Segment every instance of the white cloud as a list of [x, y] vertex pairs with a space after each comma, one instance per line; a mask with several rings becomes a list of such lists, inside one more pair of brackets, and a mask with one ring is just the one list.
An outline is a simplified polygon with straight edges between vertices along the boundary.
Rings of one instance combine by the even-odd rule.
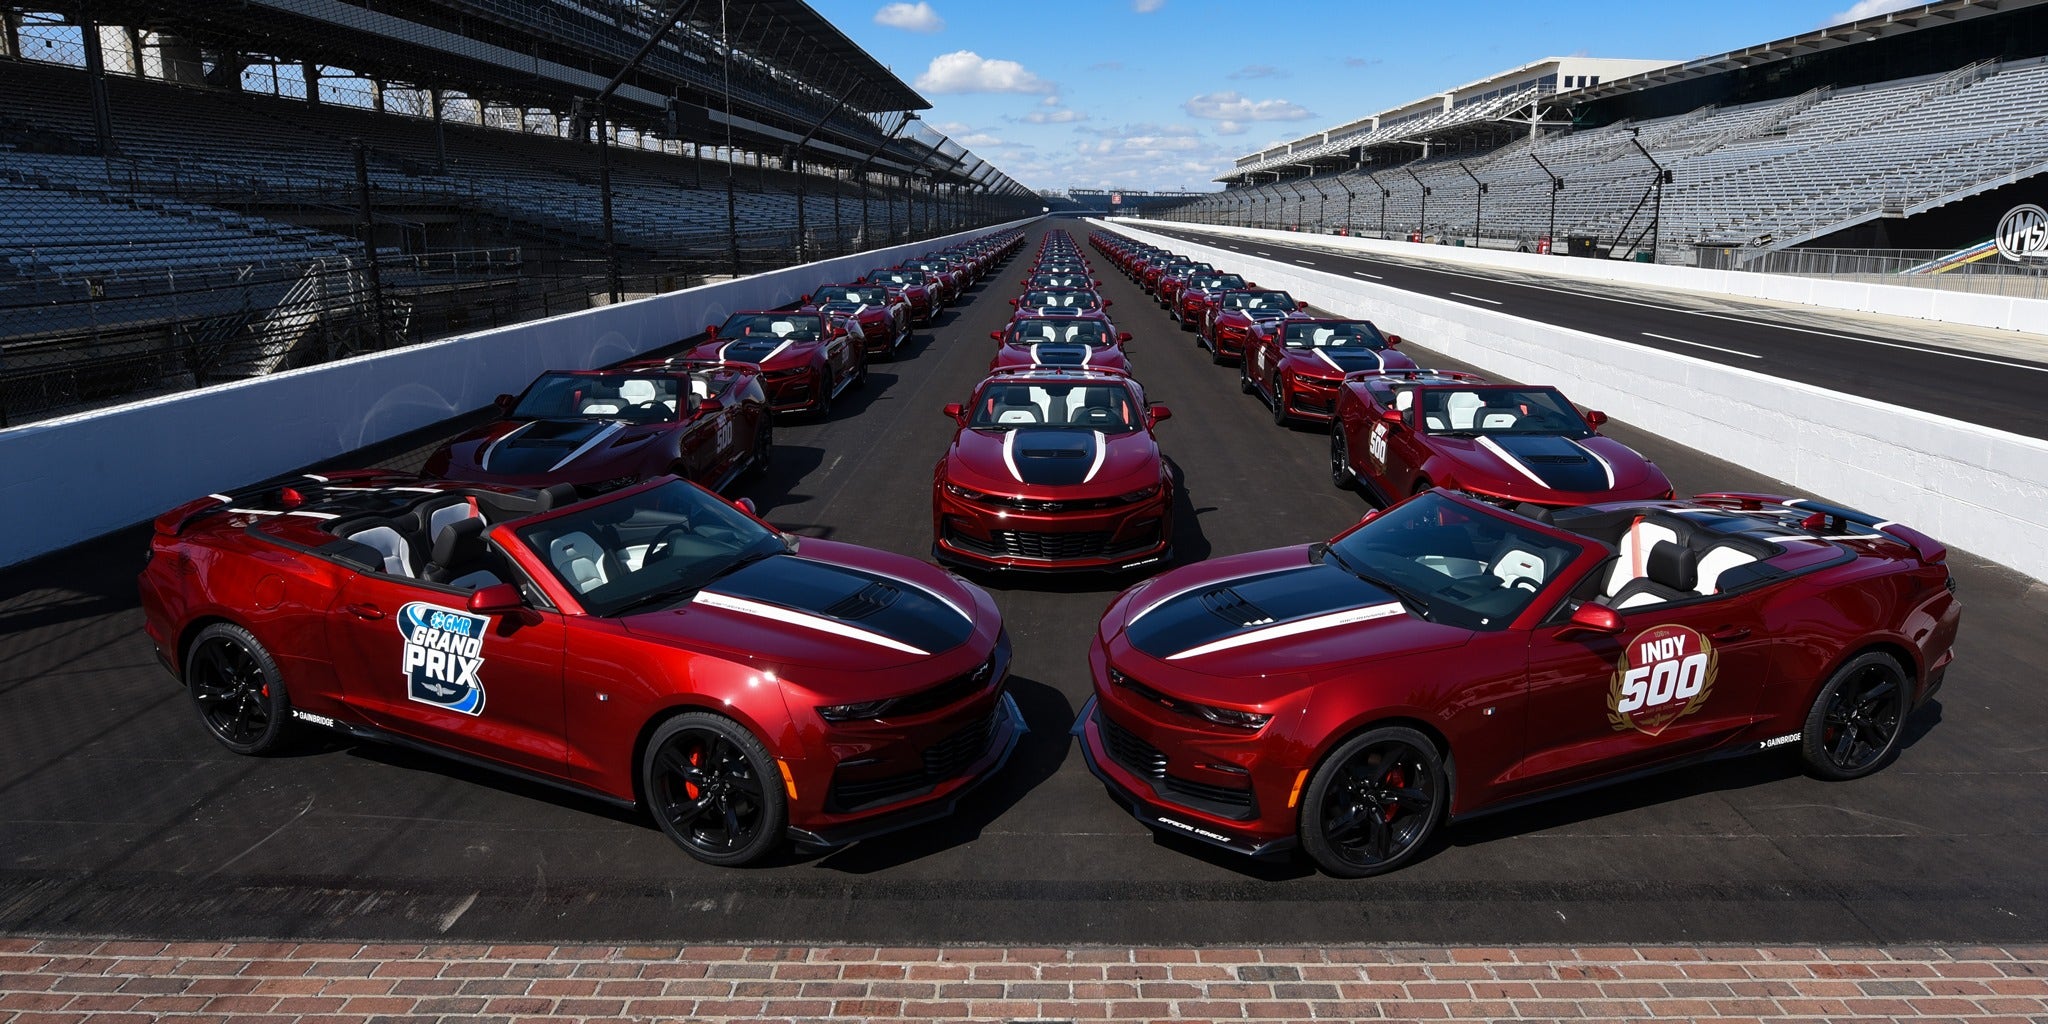
[[961, 145], [972, 147], [983, 147], [1007, 145], [1005, 141], [994, 135], [984, 132], [974, 132], [962, 135], [953, 135], [952, 140]]
[[1268, 78], [1282, 78], [1291, 77], [1288, 72], [1274, 66], [1254, 63], [1229, 74], [1225, 77], [1234, 80], [1242, 80]]
[[937, 14], [926, 0], [919, 0], [915, 3], [896, 2], [887, 4], [877, 11], [873, 20], [880, 25], [918, 33], [935, 33], [945, 29], [944, 19]]
[[1238, 121], [1225, 119], [1218, 122], [1213, 130], [1219, 136], [1237, 135], [1245, 133], [1248, 129], [1246, 125]]
[[1148, 14], [1160, 10], [1165, 4], [1166, 0], [1133, 0], [1133, 9], [1139, 14]]
[[1894, 12], [1921, 5], [1928, 0], [1859, 0], [1849, 8], [1833, 15], [1827, 20], [1826, 25], [1837, 25]]
[[1190, 116], [1207, 120], [1242, 122], [1251, 121], [1299, 120], [1312, 116], [1308, 110], [1290, 101], [1282, 99], [1251, 100], [1234, 91], [1222, 91], [1194, 96], [1182, 106]]
[[1034, 111], [1025, 115], [1022, 120], [1034, 124], [1057, 124], [1082, 122], [1088, 120], [1088, 115], [1075, 110], [1062, 108], [1054, 110]]
[[926, 71], [917, 77], [914, 87], [922, 91], [939, 94], [980, 93], [1053, 93], [1057, 88], [1015, 61], [984, 58], [968, 49], [934, 57]]

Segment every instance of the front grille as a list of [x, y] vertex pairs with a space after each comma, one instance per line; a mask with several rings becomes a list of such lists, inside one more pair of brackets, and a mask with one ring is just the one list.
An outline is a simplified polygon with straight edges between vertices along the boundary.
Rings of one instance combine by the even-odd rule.
[[1184, 806], [1220, 817], [1243, 820], [1255, 817], [1255, 800], [1248, 782], [1243, 788], [1196, 781], [1169, 772], [1169, 760], [1166, 754], [1124, 728], [1098, 709], [1096, 719], [1106, 748], [1112, 760], [1137, 775], [1152, 780], [1155, 790]]
[[880, 778], [851, 780], [835, 777], [827, 802], [827, 810], [839, 813], [858, 811], [918, 795], [964, 772], [986, 749], [1002, 704], [999, 700], [988, 712], [975, 722], [944, 738], [922, 752], [923, 770]]

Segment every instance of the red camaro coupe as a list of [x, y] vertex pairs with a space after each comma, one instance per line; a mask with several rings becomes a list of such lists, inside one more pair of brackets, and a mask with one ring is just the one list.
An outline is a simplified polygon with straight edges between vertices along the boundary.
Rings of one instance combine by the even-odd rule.
[[1820, 778], [1851, 779], [1876, 771], [1898, 751], [1908, 714], [1942, 685], [1961, 617], [1942, 545], [1911, 529], [1848, 509], [1761, 495], [1704, 495], [1692, 501], [1608, 503], [1529, 518], [1441, 490], [1413, 497], [1325, 543], [1255, 552], [1178, 568], [1125, 591], [1106, 612], [1089, 656], [1095, 693], [1076, 725], [1088, 763], [1113, 794], [1153, 828], [1255, 855], [1300, 844], [1324, 871], [1347, 878], [1379, 874], [1414, 860], [1443, 821], [1719, 756], [1792, 748]]
[[1139, 384], [1124, 374], [1100, 370], [1043, 368], [999, 371], [978, 385], [968, 405], [950, 404], [944, 411], [959, 427], [950, 446], [934, 468], [932, 497], [935, 558], [950, 564], [977, 568], [1034, 571], [1123, 571], [1164, 562], [1170, 554], [1174, 489], [1171, 473], [1153, 437], [1153, 426], [1171, 414], [1163, 405], [1148, 405]]
[[203, 725], [230, 750], [257, 755], [284, 749], [295, 730], [310, 727], [427, 750], [647, 812], [690, 855], [713, 864], [746, 864], [789, 840], [830, 846], [947, 814], [966, 790], [1001, 767], [1023, 726], [1005, 685], [1011, 655], [998, 610], [983, 590], [909, 557], [782, 533], [698, 486], [668, 477], [578, 503], [567, 487], [531, 491], [358, 472], [302, 478], [287, 484], [198, 499], [158, 518], [140, 585], [146, 630], [159, 655], [187, 689]]
[[1331, 428], [1331, 479], [1340, 489], [1360, 485], [1381, 505], [1435, 486], [1462, 491], [1503, 506], [1525, 503], [1557, 507], [1616, 500], [1671, 497], [1674, 489], [1662, 470], [1632, 448], [1597, 432], [1607, 418], [1596, 410], [1582, 414], [1555, 388], [1490, 383], [1472, 374], [1427, 370], [1361, 371], [1348, 376], [1336, 396], [1336, 419]]

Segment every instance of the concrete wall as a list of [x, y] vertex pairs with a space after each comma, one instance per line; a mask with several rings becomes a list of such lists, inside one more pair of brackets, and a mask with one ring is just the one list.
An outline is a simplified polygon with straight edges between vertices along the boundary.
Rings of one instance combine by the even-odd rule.
[[[1811, 277], [1604, 260], [1250, 228], [1161, 221], [1159, 225], [1210, 232], [1222, 236], [1269, 240], [1285, 244], [1307, 244], [1363, 253], [1441, 261], [1459, 268], [1484, 268], [1786, 302], [1851, 311], [1891, 315], [1997, 329], [2048, 334], [2048, 300], [1950, 292], [1936, 289]], [[1138, 226], [1125, 219], [1119, 225]]]
[[1709, 454], [1782, 480], [1805, 492], [1905, 523], [1943, 541], [2040, 577], [2048, 577], [2048, 442], [1736, 368], [1274, 260], [1168, 238], [1117, 220], [1109, 229], [1228, 268], [1341, 315], [1367, 318], [1436, 352], [1517, 381], [1560, 384], [1573, 401]]
[[9, 565], [145, 520], [194, 497], [247, 485], [486, 406], [499, 393], [518, 392], [544, 369], [601, 366], [682, 340], [738, 309], [779, 307], [816, 287], [992, 230], [984, 229], [814, 263], [357, 358], [0, 430], [0, 565]]

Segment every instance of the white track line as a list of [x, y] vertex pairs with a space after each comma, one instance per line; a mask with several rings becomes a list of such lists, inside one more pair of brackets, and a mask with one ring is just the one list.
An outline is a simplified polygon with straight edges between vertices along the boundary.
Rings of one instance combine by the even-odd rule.
[[1752, 359], [1761, 359], [1761, 355], [1709, 344], [1647, 332], [1641, 332], [1643, 336], [1680, 344], [1721, 352]]
[[1501, 301], [1479, 297], [1463, 293], [1449, 292], [1450, 295], [1471, 300], [1498, 306], [1503, 304]]
[[1353, 271], [1353, 275], [1375, 280], [1385, 280], [1379, 275], [1372, 274], [1361, 271]]
[[1300, 265], [1313, 267], [1318, 265], [1315, 263], [1310, 261], [1297, 259], [1295, 262]]

